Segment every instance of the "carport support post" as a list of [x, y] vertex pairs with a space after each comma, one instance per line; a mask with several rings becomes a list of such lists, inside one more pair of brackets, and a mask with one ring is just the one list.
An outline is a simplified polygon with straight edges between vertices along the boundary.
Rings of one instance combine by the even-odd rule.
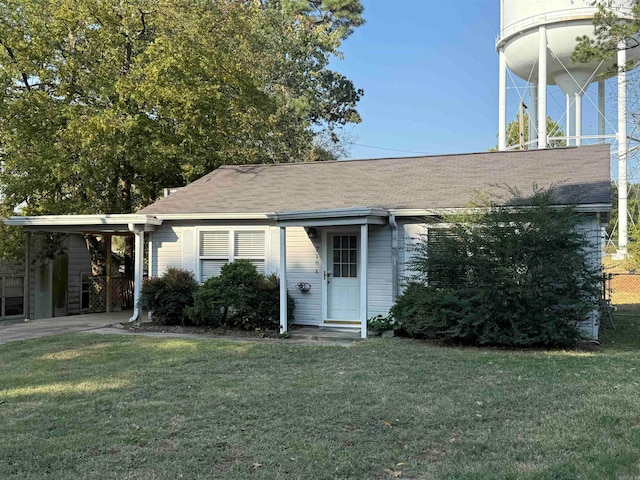
[[143, 279], [144, 257], [144, 226], [137, 226], [133, 224], [129, 224], [129, 230], [135, 235], [134, 256], [134, 313], [128, 322], [133, 322], [141, 317], [139, 310], [139, 301]]
[[106, 259], [106, 313], [110, 313], [112, 305], [112, 234], [104, 234], [105, 251]]
[[25, 266], [24, 289], [24, 315], [25, 321], [28, 321], [30, 316], [30, 284], [31, 244], [31, 232], [26, 232], [25, 257]]
[[367, 291], [367, 286], [368, 282], [367, 278], [368, 260], [368, 226], [366, 223], [361, 225], [360, 245], [361, 257], [360, 264], [361, 262], [361, 270], [360, 274], [361, 278], [360, 293], [360, 308], [361, 330], [361, 338], [367, 338], [367, 316], [368, 312], [367, 303], [368, 298]]
[[287, 332], [288, 325], [287, 310], [287, 288], [286, 265], [286, 227], [280, 226], [280, 266], [279, 270], [280, 292], [280, 334], [283, 334]]

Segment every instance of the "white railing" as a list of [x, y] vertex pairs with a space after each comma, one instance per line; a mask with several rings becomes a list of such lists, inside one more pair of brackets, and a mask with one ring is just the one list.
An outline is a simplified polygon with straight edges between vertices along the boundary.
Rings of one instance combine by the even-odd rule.
[[[593, 17], [598, 10], [598, 7], [583, 7], [547, 12], [525, 18], [513, 23], [502, 29], [496, 38], [496, 45], [508, 37], [523, 30], [545, 24], [574, 19]], [[630, 19], [633, 17], [631, 7], [625, 7], [618, 6], [606, 8], [610, 11], [616, 13], [619, 17]]]

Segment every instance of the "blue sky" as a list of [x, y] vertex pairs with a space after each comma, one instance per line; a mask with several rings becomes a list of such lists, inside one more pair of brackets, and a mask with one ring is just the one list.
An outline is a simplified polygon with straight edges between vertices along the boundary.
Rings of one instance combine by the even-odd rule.
[[[344, 60], [333, 61], [332, 67], [344, 74], [366, 92], [359, 105], [362, 123], [352, 128], [351, 158], [365, 158], [422, 154], [482, 151], [497, 144], [498, 57], [495, 51], [495, 38], [499, 28], [499, 2], [490, 0], [464, 0], [452, 2], [364, 0], [366, 24], [360, 27], [343, 45]], [[369, 148], [360, 145], [390, 149]]]
[[[364, 121], [349, 129], [352, 142], [349, 159], [486, 151], [497, 144], [498, 110], [498, 56], [495, 50], [495, 40], [499, 30], [500, 14], [498, 0], [463, 0], [438, 2], [421, 0], [390, 1], [386, 0], [363, 0], [366, 21], [341, 47], [345, 59], [332, 61], [332, 67], [344, 74], [365, 92], [358, 109]], [[528, 101], [525, 83], [509, 75], [507, 122], [515, 119], [520, 94]], [[564, 126], [564, 97], [556, 86], [548, 89], [548, 114]], [[595, 110], [590, 112], [589, 100], [585, 99], [583, 133], [594, 133], [597, 125]], [[615, 119], [615, 79], [608, 80], [607, 117]], [[590, 87], [588, 95], [597, 100], [595, 84]], [[613, 126], [607, 126], [607, 133], [612, 133]]]

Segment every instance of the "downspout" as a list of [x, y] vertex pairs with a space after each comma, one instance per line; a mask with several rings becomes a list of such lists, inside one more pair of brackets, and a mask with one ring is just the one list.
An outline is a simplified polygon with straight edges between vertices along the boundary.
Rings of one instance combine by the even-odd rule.
[[398, 276], [399, 272], [398, 263], [399, 259], [398, 234], [398, 226], [396, 220], [395, 215], [389, 212], [389, 224], [391, 228], [392, 275], [392, 299], [395, 304], [398, 297], [398, 289], [399, 281]]
[[144, 258], [144, 226], [140, 226], [133, 224], [129, 224], [129, 230], [135, 235], [134, 256], [134, 310], [133, 314], [129, 320], [129, 322], [141, 321], [141, 318], [139, 308], [139, 299], [141, 291], [143, 278]]

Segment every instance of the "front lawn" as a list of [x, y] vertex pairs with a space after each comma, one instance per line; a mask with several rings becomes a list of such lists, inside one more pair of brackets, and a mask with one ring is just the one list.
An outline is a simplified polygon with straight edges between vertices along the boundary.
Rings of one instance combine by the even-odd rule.
[[640, 475], [640, 317], [627, 314], [616, 319], [616, 328], [603, 334], [606, 345], [597, 352], [543, 351], [513, 352], [489, 349], [447, 348], [402, 339], [366, 340], [351, 348], [295, 346], [287, 344], [234, 343], [216, 339], [192, 340], [132, 336], [68, 335], [0, 346], [0, 477], [4, 479], [115, 479], [274, 478], [326, 479], [335, 478], [506, 479], [635, 479]]

